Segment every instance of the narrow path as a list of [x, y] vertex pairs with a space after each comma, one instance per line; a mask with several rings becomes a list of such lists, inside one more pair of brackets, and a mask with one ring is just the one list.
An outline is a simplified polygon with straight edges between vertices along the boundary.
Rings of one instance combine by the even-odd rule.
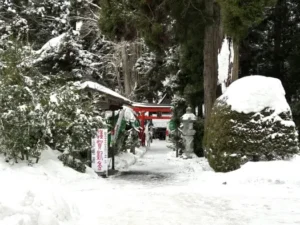
[[115, 176], [110, 179], [113, 183], [116, 182], [116, 183], [120, 182], [142, 184], [155, 186], [162, 185], [169, 185], [180, 182], [176, 178], [178, 170], [178, 164], [175, 164], [171, 159], [171, 155], [174, 151], [166, 146], [171, 144], [164, 141], [154, 140], [150, 147], [144, 156], [137, 161], [135, 165], [131, 166], [127, 171], [122, 171], [119, 175]]
[[[200, 225], [284, 225], [300, 225], [300, 196], [299, 191], [295, 190], [289, 193], [285, 187], [279, 186], [239, 184], [222, 184], [223, 179], [219, 179], [219, 174], [207, 170], [207, 162], [203, 159], [193, 161], [171, 158], [172, 150], [168, 149], [165, 142], [155, 141], [149, 151], [133, 166], [119, 175], [108, 179], [96, 179], [95, 181], [78, 183], [69, 197], [78, 207], [78, 214], [80, 219], [76, 225]], [[199, 166], [194, 172], [195, 166]], [[73, 196], [77, 196], [74, 200]]]

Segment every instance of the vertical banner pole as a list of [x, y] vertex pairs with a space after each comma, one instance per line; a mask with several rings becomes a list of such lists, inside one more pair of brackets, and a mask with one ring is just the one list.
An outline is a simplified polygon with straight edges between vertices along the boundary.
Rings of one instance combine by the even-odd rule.
[[112, 170], [115, 170], [115, 162], [114, 147], [114, 138], [116, 134], [115, 128], [115, 124], [116, 124], [114, 120], [115, 115], [115, 111], [113, 109], [112, 114], [112, 122], [113, 120], [112, 124], [114, 132], [113, 136], [111, 136], [111, 141], [112, 145], [111, 143], [112, 158]]
[[176, 128], [175, 133], [176, 142], [175, 140], [176, 154], [176, 159], [179, 155], [179, 151], [178, 142], [179, 131], [178, 133], [178, 128]]

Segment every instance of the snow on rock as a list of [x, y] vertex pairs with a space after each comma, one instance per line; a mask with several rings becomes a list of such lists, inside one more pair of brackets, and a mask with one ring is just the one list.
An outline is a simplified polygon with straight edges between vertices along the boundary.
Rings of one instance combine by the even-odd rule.
[[240, 166], [249, 161], [268, 161], [278, 159], [288, 159], [299, 152], [298, 134], [292, 116], [290, 108], [285, 98], [285, 92], [279, 80], [274, 78], [270, 78], [256, 75], [242, 78], [232, 83], [228, 88], [224, 94], [217, 99], [214, 105], [209, 123], [204, 144], [207, 157], [212, 168], [219, 172], [228, 172], [240, 168]]
[[232, 83], [225, 93], [219, 98], [226, 101], [231, 106], [234, 111], [246, 113], [255, 112], [259, 112], [266, 108], [274, 109], [277, 114], [291, 110], [285, 98], [285, 91], [279, 79], [257, 75], [254, 75], [241, 78]]

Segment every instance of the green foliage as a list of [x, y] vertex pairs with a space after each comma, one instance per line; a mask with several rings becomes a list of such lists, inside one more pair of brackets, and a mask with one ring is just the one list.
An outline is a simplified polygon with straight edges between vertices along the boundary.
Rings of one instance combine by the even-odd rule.
[[245, 76], [253, 74], [262, 74], [266, 76], [275, 77], [281, 80], [285, 90], [287, 99], [291, 105], [296, 104], [299, 98], [299, 92], [300, 78], [299, 74], [300, 70], [300, 66], [299, 62], [300, 58], [300, 29], [299, 25], [300, 19], [300, 2], [297, 0], [279, 0], [275, 6], [268, 9], [264, 10], [265, 17], [262, 23], [252, 28], [249, 32], [247, 37], [241, 43], [240, 54], [241, 52], [240, 62], [241, 74]]
[[[91, 148], [91, 138], [96, 134], [96, 130], [105, 126], [100, 113], [97, 108], [97, 104], [98, 96], [94, 93], [89, 93], [88, 91], [79, 89], [77, 83], [70, 82], [52, 92], [50, 95], [50, 102], [48, 110], [47, 118], [49, 121], [49, 126], [51, 131], [51, 135], [48, 142], [52, 147], [70, 154], [75, 158], [79, 158], [79, 153], [88, 153]], [[90, 159], [81, 159], [88, 164]]]
[[205, 19], [202, 13], [204, 8], [203, 1], [195, 0], [190, 1], [189, 4], [183, 1], [170, 0], [168, 4], [170, 8], [170, 13], [174, 21], [173, 29], [176, 40], [180, 44], [179, 57], [179, 65], [180, 73], [178, 73], [178, 77], [176, 83], [177, 85], [174, 91], [178, 91], [182, 96], [186, 98], [188, 102], [193, 108], [202, 106], [203, 100], [203, 56], [204, 24]]
[[98, 106], [100, 98], [99, 94], [85, 90], [79, 89], [79, 83], [69, 82], [59, 88], [55, 88], [50, 94], [50, 101], [49, 101], [47, 118], [49, 122], [50, 135], [48, 137], [47, 142], [52, 148], [65, 152], [59, 158], [64, 164], [80, 172], [85, 172], [85, 165], [90, 165], [91, 138], [95, 136], [97, 129], [107, 127], [107, 126], [102, 119]]
[[230, 36], [237, 40], [241, 40], [243, 38], [247, 35], [249, 29], [254, 26], [259, 24], [264, 18], [264, 11], [267, 6], [271, 6], [275, 4], [277, 0], [218, 0], [221, 7], [221, 11], [223, 23], [225, 29], [225, 33]]
[[173, 98], [172, 103], [172, 120], [174, 124], [175, 128], [170, 134], [170, 141], [172, 142], [172, 146], [169, 147], [172, 148], [174, 150], [178, 149], [178, 150], [181, 154], [184, 149], [184, 145], [183, 140], [181, 136], [181, 134], [179, 130], [181, 123], [181, 116], [185, 113], [187, 105], [186, 100], [177, 96]]
[[1, 122], [0, 127], [1, 137], [1, 143], [3, 151], [8, 158], [14, 158], [16, 161], [18, 157], [24, 158], [25, 154], [27, 159], [31, 156], [38, 159], [40, 155], [40, 151], [44, 148], [47, 125], [45, 118], [45, 108], [40, 102], [41, 95], [39, 90], [42, 86], [45, 80], [46, 79], [35, 70], [30, 68], [26, 68], [26, 55], [24, 55], [24, 50], [19, 44], [15, 43], [0, 55], [0, 61], [5, 64], [0, 68], [1, 73], [0, 82], [0, 108]]
[[[1, 151], [5, 153], [8, 158], [14, 158], [16, 161], [18, 157], [29, 159], [30, 156], [38, 159], [43, 148], [47, 144], [73, 158], [71, 165], [82, 168], [77, 162], [79, 158], [84, 165], [89, 163], [88, 153], [91, 148], [91, 138], [95, 133], [97, 129], [105, 126], [103, 122], [97, 105], [101, 96], [95, 93], [91, 93], [86, 90], [81, 90], [79, 84], [75, 82], [68, 82], [68, 78], [61, 78], [53, 76], [43, 76], [37, 69], [33, 69], [30, 62], [32, 58], [28, 51], [16, 42], [12, 42], [11, 46], [0, 55], [1, 68], [0, 87], [0, 111], [1, 119], [0, 123], [1, 141]], [[70, 162], [69, 157], [66, 161], [63, 156], [64, 163]]]
[[137, 37], [142, 36], [149, 47], [156, 52], [163, 52], [166, 46], [170, 46], [170, 35], [168, 35], [168, 27], [170, 23], [166, 6], [163, 0], [141, 1], [140, 0], [124, 1], [113, 0], [111, 1], [101, 1], [101, 8], [99, 24], [102, 31], [113, 39], [131, 41], [136, 39]]

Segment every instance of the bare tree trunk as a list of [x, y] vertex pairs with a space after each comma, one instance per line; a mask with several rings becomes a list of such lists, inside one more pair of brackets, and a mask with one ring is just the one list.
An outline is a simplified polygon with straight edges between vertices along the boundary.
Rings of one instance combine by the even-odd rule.
[[205, 114], [205, 128], [209, 120], [212, 108], [214, 103], [216, 99], [217, 83], [218, 79], [218, 51], [220, 43], [220, 17], [219, 6], [212, 0], [205, 0], [205, 10], [206, 14], [214, 21], [209, 21], [209, 24], [207, 24], [205, 29], [204, 46], [204, 73], [203, 71], [204, 79], [204, 92]]
[[122, 44], [122, 49], [121, 53], [122, 57], [122, 66], [124, 78], [124, 82], [125, 96], [129, 97], [132, 93], [135, 87], [138, 80], [138, 74], [134, 69], [135, 64], [138, 58], [140, 57], [141, 53], [139, 43], [135, 42], [128, 43], [128, 42], [123, 41]]
[[123, 93], [123, 89], [121, 81], [120, 73], [119, 68], [116, 68], [116, 73], [117, 77], [118, 87], [121, 93]]
[[238, 79], [239, 71], [239, 42], [237, 41], [233, 41], [234, 58], [233, 65], [232, 77], [231, 82], [233, 82]]
[[129, 96], [131, 92], [130, 77], [130, 64], [128, 59], [127, 46], [127, 42], [123, 41], [122, 44], [122, 66], [124, 79], [124, 83], [125, 95], [127, 97]]
[[131, 75], [130, 84], [131, 88], [131, 92], [134, 91], [135, 88], [138, 82], [138, 75], [137, 71], [135, 71], [134, 67], [137, 61], [140, 56], [140, 44], [136, 42], [133, 42], [130, 47], [130, 59]]

